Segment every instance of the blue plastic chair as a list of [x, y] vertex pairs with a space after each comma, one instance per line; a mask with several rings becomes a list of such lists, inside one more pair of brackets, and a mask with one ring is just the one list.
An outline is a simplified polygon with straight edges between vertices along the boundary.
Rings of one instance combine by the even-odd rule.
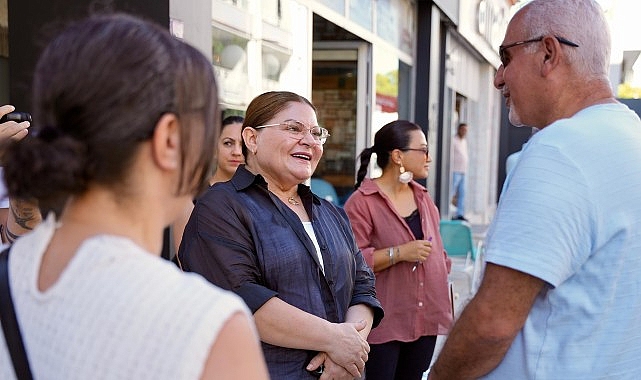
[[323, 179], [319, 178], [311, 178], [310, 186], [313, 193], [319, 197], [328, 200], [336, 205], [340, 205], [338, 196], [335, 189], [331, 183]]
[[459, 220], [441, 220], [440, 225], [440, 232], [444, 246], [449, 256], [465, 257], [472, 261], [476, 259], [477, 253], [477, 248], [474, 244], [472, 231], [470, 226], [467, 222]]
[[475, 247], [471, 228], [469, 224], [464, 221], [441, 220], [440, 225], [440, 232], [444, 247], [447, 253], [448, 257], [452, 258], [452, 270], [465, 273], [469, 277], [470, 285], [470, 292], [474, 287], [474, 272], [475, 268], [474, 263], [477, 256], [477, 250], [482, 247]]

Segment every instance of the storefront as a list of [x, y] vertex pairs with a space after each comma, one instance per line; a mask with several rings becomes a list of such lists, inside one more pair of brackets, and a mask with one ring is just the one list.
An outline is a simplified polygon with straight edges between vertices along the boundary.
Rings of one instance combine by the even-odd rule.
[[[426, 118], [429, 129], [429, 136], [434, 162], [434, 175], [429, 178], [428, 187], [432, 190], [443, 219], [450, 217], [454, 212], [451, 203], [450, 144], [459, 123], [468, 123], [469, 166], [466, 177], [467, 183], [466, 217], [473, 222], [487, 223], [493, 215], [496, 205], [498, 160], [502, 100], [499, 92], [493, 87], [493, 79], [500, 62], [497, 54], [509, 17], [510, 0], [457, 0], [453, 1], [434, 1], [428, 9], [418, 11], [422, 14], [429, 12], [431, 32], [430, 43], [432, 47], [429, 64], [419, 59], [417, 63], [418, 76], [425, 77], [420, 71], [430, 67], [428, 86], [429, 92], [428, 115], [417, 114], [417, 119]], [[421, 23], [427, 18], [421, 17]]]
[[331, 183], [337, 191], [340, 204], [352, 192], [357, 164], [356, 159], [361, 150], [372, 144], [375, 131], [387, 122], [399, 118], [412, 118], [414, 81], [413, 77], [416, 5], [413, 0], [378, 1], [362, 0], [261, 0], [234, 1], [230, 0], [214, 0], [212, 9], [214, 65], [221, 83], [222, 102], [231, 113], [241, 113], [253, 97], [265, 91], [276, 89], [293, 91], [310, 98], [317, 107], [319, 123], [330, 131], [331, 136], [325, 147], [324, 156], [315, 174]]
[[[289, 90], [308, 97], [318, 108], [319, 123], [329, 129], [331, 135], [316, 173], [335, 187], [341, 204], [352, 191], [359, 153], [373, 142], [374, 133], [387, 122], [400, 118], [412, 120], [422, 126], [428, 137], [433, 162], [430, 177], [426, 184], [446, 218], [449, 214], [449, 143], [457, 123], [464, 121], [470, 125], [469, 137], [470, 155], [468, 208], [475, 218], [485, 221], [491, 217], [496, 202], [501, 98], [491, 83], [498, 64], [497, 52], [509, 14], [510, 0], [201, 0], [187, 7], [182, 0], [154, 3], [153, 8], [141, 0], [122, 0], [116, 4], [123, 9], [145, 9], [140, 13], [151, 15], [178, 36], [190, 42], [211, 57], [219, 81], [221, 102], [227, 113], [242, 114], [253, 97], [268, 90]], [[0, 85], [0, 96], [21, 107], [28, 105], [28, 86], [20, 84], [23, 76], [35, 62], [35, 49], [24, 49], [25, 43], [17, 41], [12, 45], [24, 48], [9, 51], [13, 67], [24, 68], [23, 72], [11, 71], [12, 86]], [[19, 18], [8, 19], [14, 36], [32, 36], [37, 31], [33, 23], [22, 23]], [[7, 78], [6, 44], [0, 43], [0, 78]], [[44, 11], [29, 15], [39, 25], [46, 25], [48, 8], [39, 6]], [[15, 12], [36, 0], [9, 0]], [[0, 17], [0, 32], [7, 30], [4, 19]], [[87, 7], [83, 1], [77, 0], [76, 8]], [[6, 9], [0, 7], [0, 16], [7, 14]], [[51, 1], [50, 8], [62, 0]]]

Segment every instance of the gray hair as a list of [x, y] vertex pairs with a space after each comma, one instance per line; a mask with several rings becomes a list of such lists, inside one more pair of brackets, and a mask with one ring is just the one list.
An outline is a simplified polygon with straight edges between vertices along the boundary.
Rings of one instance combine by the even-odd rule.
[[609, 62], [611, 50], [611, 41], [609, 28], [600, 5], [594, 0], [532, 0], [523, 7], [520, 11], [525, 31], [534, 38], [538, 36], [553, 34], [565, 38], [578, 44], [579, 48], [566, 47], [568, 62], [579, 72], [594, 77], [607, 77], [609, 69]]

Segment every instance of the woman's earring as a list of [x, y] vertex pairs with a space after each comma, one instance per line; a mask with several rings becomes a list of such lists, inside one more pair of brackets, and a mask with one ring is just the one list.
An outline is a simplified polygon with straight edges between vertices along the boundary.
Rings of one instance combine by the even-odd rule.
[[400, 170], [400, 174], [398, 178], [400, 183], [407, 184], [413, 179], [413, 173], [410, 171], [406, 171], [403, 165], [401, 163]]

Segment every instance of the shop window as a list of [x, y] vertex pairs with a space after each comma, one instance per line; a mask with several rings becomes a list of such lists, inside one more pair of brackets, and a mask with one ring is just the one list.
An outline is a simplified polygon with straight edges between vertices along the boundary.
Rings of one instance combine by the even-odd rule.
[[342, 15], [346, 14], [345, 13], [345, 0], [318, 0], [319, 3], [323, 4], [329, 8]]
[[212, 60], [219, 84], [221, 102], [225, 104], [240, 105], [244, 105], [247, 97], [247, 83], [248, 79], [247, 68], [247, 48], [248, 38], [237, 34], [232, 33], [217, 27], [212, 27]]
[[368, 30], [372, 31], [372, 22], [373, 2], [369, 0], [350, 0], [350, 9], [349, 18]]

